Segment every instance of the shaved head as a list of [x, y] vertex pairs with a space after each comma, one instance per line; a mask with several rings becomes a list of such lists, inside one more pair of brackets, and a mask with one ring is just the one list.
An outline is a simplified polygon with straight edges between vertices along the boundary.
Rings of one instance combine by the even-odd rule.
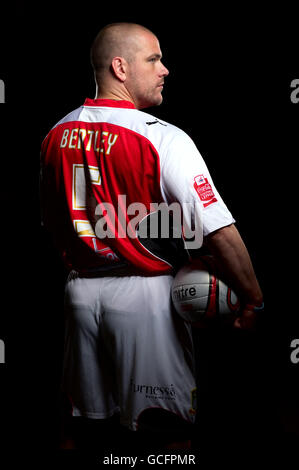
[[96, 75], [101, 75], [103, 72], [108, 70], [114, 57], [119, 56], [123, 57], [129, 64], [133, 60], [140, 47], [140, 43], [139, 38], [142, 33], [153, 34], [150, 30], [141, 25], [133, 23], [112, 23], [101, 29], [95, 39], [91, 48], [91, 63]]
[[131, 101], [139, 109], [155, 105], [159, 105], [162, 101], [162, 93], [165, 78], [169, 73], [161, 61], [162, 55], [158, 39], [150, 30], [141, 25], [133, 23], [112, 23], [100, 30], [91, 47], [91, 63], [94, 70], [96, 85], [96, 98], [101, 98]]

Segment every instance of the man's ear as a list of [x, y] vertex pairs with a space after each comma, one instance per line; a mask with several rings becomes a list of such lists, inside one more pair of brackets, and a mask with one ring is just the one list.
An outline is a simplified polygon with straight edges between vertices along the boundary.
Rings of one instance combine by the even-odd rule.
[[111, 68], [114, 74], [120, 81], [124, 82], [126, 79], [126, 70], [127, 64], [126, 60], [122, 57], [115, 57], [112, 59]]

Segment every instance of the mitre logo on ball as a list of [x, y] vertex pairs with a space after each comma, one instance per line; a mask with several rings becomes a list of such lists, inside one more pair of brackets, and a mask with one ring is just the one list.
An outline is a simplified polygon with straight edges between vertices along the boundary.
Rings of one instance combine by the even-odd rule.
[[178, 314], [186, 321], [194, 324], [208, 318], [221, 318], [227, 320], [234, 319], [240, 308], [240, 303], [236, 294], [230, 286], [224, 281], [216, 267], [216, 263], [212, 256], [204, 256], [183, 266], [177, 273], [173, 281], [171, 294], [174, 307]]
[[192, 297], [196, 296], [196, 285], [188, 287], [181, 286], [173, 289], [173, 295], [176, 300], [180, 300], [188, 298], [192, 298]]

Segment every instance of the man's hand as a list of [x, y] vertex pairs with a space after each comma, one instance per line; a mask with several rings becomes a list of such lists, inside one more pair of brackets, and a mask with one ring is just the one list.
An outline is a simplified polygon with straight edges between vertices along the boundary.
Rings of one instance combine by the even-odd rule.
[[245, 307], [241, 310], [241, 314], [236, 319], [233, 326], [236, 328], [247, 330], [253, 330], [256, 328], [258, 315], [264, 310], [264, 305], [263, 302], [261, 306], [256, 306], [248, 304], [244, 306]]
[[256, 314], [254, 310], [244, 309], [241, 314], [242, 315], [238, 316], [234, 322], [234, 327], [240, 329], [250, 330], [254, 330], [256, 325]]
[[234, 321], [234, 327], [239, 329], [250, 330], [255, 329], [257, 321], [257, 316], [259, 316], [259, 310], [263, 310], [263, 295], [256, 277], [248, 251], [238, 231], [234, 225], [230, 225], [214, 232], [206, 237], [205, 243], [213, 256], [227, 283], [233, 288], [242, 304], [240, 315]]

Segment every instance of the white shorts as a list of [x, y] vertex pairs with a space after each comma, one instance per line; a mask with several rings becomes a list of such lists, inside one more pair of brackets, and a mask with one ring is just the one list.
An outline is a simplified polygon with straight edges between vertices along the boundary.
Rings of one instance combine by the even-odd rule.
[[189, 422], [195, 422], [195, 386], [192, 337], [189, 326], [176, 315], [171, 307], [170, 290], [173, 276], [143, 277], [138, 276], [122, 277], [86, 278], [76, 277], [67, 281], [65, 295], [66, 319], [63, 388], [71, 399], [73, 416], [83, 416], [96, 419], [105, 419], [119, 412], [121, 423], [132, 430], [138, 430], [138, 418], [144, 410], [151, 408], [161, 408], [172, 412]]

